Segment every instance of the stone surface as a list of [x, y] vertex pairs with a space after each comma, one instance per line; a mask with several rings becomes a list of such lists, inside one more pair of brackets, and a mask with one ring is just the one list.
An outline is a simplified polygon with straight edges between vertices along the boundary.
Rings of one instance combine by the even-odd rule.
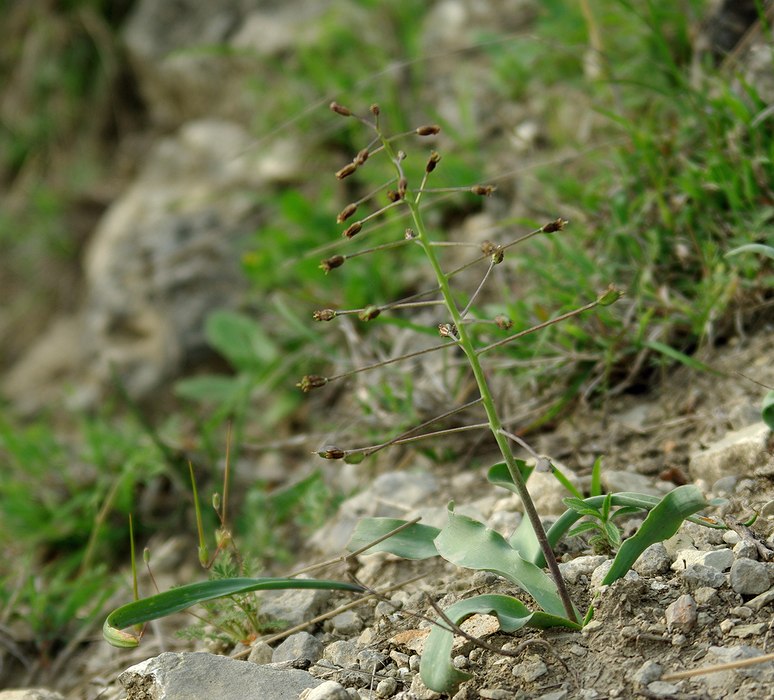
[[607, 561], [607, 557], [600, 555], [588, 555], [575, 558], [567, 562], [563, 562], [559, 564], [560, 571], [567, 582], [571, 584], [575, 584], [581, 575], [590, 576], [594, 571], [598, 567]]
[[298, 625], [318, 615], [331, 597], [331, 592], [323, 589], [315, 590], [297, 590], [273, 591], [265, 592], [261, 599], [261, 612], [269, 618], [287, 623], [290, 626]]
[[280, 668], [270, 665], [259, 665], [205, 653], [167, 652], [129, 668], [118, 677], [126, 692], [126, 700], [224, 700], [297, 700], [299, 694], [305, 689], [315, 687], [322, 682], [305, 671], [291, 668]]
[[304, 690], [299, 696], [299, 700], [351, 700], [350, 695], [344, 686], [337, 682], [332, 680], [328, 680], [323, 682], [315, 688]]
[[740, 476], [750, 474], [759, 466], [772, 459], [767, 447], [770, 431], [764, 422], [759, 422], [740, 430], [727, 433], [725, 437], [709, 446], [705, 449], [692, 455], [689, 462], [689, 470], [692, 478], [703, 479], [712, 484], [726, 476]]
[[635, 684], [642, 686], [647, 685], [652, 682], [659, 679], [662, 674], [663, 670], [662, 666], [656, 662], [651, 660], [646, 660], [633, 675], [633, 680]]
[[308, 632], [302, 631], [291, 635], [280, 644], [274, 651], [272, 655], [272, 662], [276, 663], [288, 661], [296, 661], [301, 660], [311, 662], [315, 662], [322, 656], [323, 646], [319, 640]]
[[65, 700], [64, 696], [56, 692], [39, 688], [31, 688], [27, 689], [16, 689], [0, 690], [0, 700]]
[[697, 604], [693, 597], [688, 594], [684, 594], [666, 608], [665, 615], [667, 626], [670, 631], [674, 631], [686, 633], [691, 631], [696, 624], [698, 613]]
[[633, 569], [639, 574], [644, 577], [652, 577], [664, 573], [669, 570], [672, 559], [663, 543], [658, 542], [647, 547], [633, 565]]
[[734, 561], [733, 553], [730, 549], [725, 548], [714, 550], [706, 550], [686, 549], [678, 551], [675, 557], [675, 560], [671, 566], [672, 570], [681, 571], [686, 569], [694, 565], [700, 565], [712, 568], [722, 572], [730, 568]]
[[714, 568], [698, 564], [694, 564], [679, 573], [680, 577], [692, 588], [711, 588], [716, 589], [722, 587], [726, 582], [726, 576], [721, 572]]
[[767, 566], [761, 562], [749, 559], [737, 559], [731, 567], [729, 582], [734, 591], [742, 595], [758, 595], [768, 590], [771, 584]]

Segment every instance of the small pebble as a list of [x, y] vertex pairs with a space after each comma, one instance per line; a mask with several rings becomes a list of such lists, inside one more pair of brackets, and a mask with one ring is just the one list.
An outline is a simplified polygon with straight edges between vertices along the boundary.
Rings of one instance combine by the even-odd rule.
[[664, 681], [655, 681], [647, 685], [647, 690], [651, 693], [651, 697], [658, 698], [669, 698], [676, 697], [679, 692], [678, 686]]
[[304, 690], [299, 696], [299, 700], [351, 700], [351, 697], [347, 689], [337, 682], [332, 680], [328, 680], [319, 685], [314, 688]]
[[376, 695], [381, 698], [385, 698], [393, 696], [397, 689], [397, 682], [394, 678], [388, 677], [379, 682], [376, 687]]
[[661, 665], [652, 660], [647, 660], [634, 672], [632, 679], [636, 685], [645, 686], [661, 677], [663, 669]]
[[684, 594], [666, 608], [665, 614], [668, 630], [685, 633], [691, 631], [696, 624], [698, 612], [696, 602], [692, 596], [688, 594]]
[[756, 595], [764, 592], [768, 590], [771, 584], [767, 566], [761, 562], [749, 559], [738, 559], [732, 564], [730, 575], [730, 584], [734, 591], [742, 595]]

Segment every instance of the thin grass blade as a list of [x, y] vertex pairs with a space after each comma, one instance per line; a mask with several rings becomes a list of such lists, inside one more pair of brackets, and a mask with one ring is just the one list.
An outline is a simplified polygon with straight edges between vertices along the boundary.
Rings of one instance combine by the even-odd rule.
[[181, 611], [196, 604], [222, 597], [260, 590], [295, 589], [321, 589], [363, 592], [363, 587], [351, 583], [324, 580], [283, 578], [253, 578], [239, 577], [201, 582], [186, 585], [136, 601], [120, 607], [109, 614], [103, 625], [103, 637], [113, 646], [128, 648], [139, 646], [139, 640], [137, 636], [122, 630], [133, 625], [140, 624]]

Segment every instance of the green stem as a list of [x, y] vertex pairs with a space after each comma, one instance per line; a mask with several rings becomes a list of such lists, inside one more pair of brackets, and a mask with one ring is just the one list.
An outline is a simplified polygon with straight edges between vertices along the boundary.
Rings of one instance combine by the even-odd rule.
[[[577, 623], [578, 619], [555, 556], [547, 538], [546, 533], [519, 469], [507, 438], [502, 433], [502, 426], [491, 391], [474, 345], [454, 300], [447, 276], [444, 272], [429, 238], [419, 207], [420, 192], [413, 196], [408, 190], [404, 200], [409, 208], [415, 228], [416, 240], [423, 250], [435, 274], [444, 301], [458, 332], [458, 344], [465, 354], [475, 377], [491, 431], [497, 443], [522, 503], [526, 514], [531, 524], [569, 620]], [[391, 160], [397, 164], [397, 160], [393, 149], [380, 132], [379, 135]]]

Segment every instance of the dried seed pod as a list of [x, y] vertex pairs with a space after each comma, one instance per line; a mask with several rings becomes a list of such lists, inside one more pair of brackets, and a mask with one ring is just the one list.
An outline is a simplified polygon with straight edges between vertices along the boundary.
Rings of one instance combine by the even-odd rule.
[[502, 330], [509, 330], [513, 325], [513, 321], [508, 317], [501, 314], [494, 317], [493, 322]]
[[398, 189], [397, 193], [400, 199], [404, 199], [407, 189], [408, 183], [406, 178], [402, 176], [398, 182]]
[[328, 382], [328, 378], [317, 375], [306, 375], [295, 385], [305, 393], [307, 393], [313, 389], [325, 386]]
[[337, 223], [342, 223], [348, 219], [357, 211], [358, 205], [354, 203], [349, 203], [337, 216]]
[[484, 240], [480, 245], [480, 248], [483, 254], [488, 256], [493, 255], [499, 246], [496, 244], [488, 240]]
[[342, 116], [347, 117], [352, 116], [352, 112], [346, 107], [334, 101], [330, 103], [329, 108], [334, 112]]
[[421, 126], [416, 129], [416, 134], [420, 136], [425, 136], [438, 134], [441, 130], [441, 127], [438, 125], [432, 124], [434, 125], [425, 125]]
[[366, 322], [374, 319], [379, 316], [381, 312], [380, 308], [374, 305], [370, 305], [362, 309], [358, 314], [358, 318], [362, 321]]
[[340, 180], [345, 178], [351, 175], [356, 171], [358, 167], [356, 163], [352, 162], [343, 167], [335, 173], [336, 178]]
[[495, 250], [491, 256], [492, 264], [496, 265], [501, 263], [504, 258], [504, 251], [501, 246], [497, 246]]
[[346, 452], [343, 450], [334, 446], [326, 446], [321, 450], [317, 452], [318, 456], [319, 456], [325, 459], [335, 460], [342, 459], [346, 456]]
[[362, 223], [358, 221], [350, 225], [342, 234], [343, 237], [351, 238], [358, 234], [362, 229]]
[[416, 232], [411, 228], [406, 228], [404, 234], [404, 238], [407, 240], [412, 240], [417, 237], [416, 236]]
[[432, 151], [428, 159], [425, 169], [426, 173], [430, 173], [434, 171], [441, 157], [436, 151]]
[[313, 312], [313, 320], [322, 322], [325, 321], [325, 322], [333, 320], [337, 315], [335, 310], [331, 309], [321, 309]]
[[354, 163], [358, 166], [364, 164], [367, 160], [370, 154], [368, 148], [363, 148], [365, 149], [360, 150], [353, 160]]
[[400, 201], [401, 197], [399, 193], [394, 190], [389, 190], [385, 193], [388, 199], [391, 203], [396, 203], [394, 202]]
[[379, 105], [374, 103], [370, 106], [369, 110], [374, 116], [378, 116], [380, 113], [380, 109]]
[[346, 258], [341, 255], [337, 255], [330, 258], [322, 260], [319, 266], [326, 274], [332, 270], [339, 267], [344, 264]]
[[540, 231], [544, 233], [551, 233], [563, 230], [569, 222], [560, 217], [555, 220], [550, 222], [549, 222], [541, 227]]
[[496, 188], [492, 185], [476, 185], [470, 188], [471, 193], [481, 196], [489, 196], [493, 193]]
[[443, 337], [451, 338], [455, 340], [458, 339], [458, 330], [455, 324], [451, 323], [440, 323], [438, 327], [439, 334]]

